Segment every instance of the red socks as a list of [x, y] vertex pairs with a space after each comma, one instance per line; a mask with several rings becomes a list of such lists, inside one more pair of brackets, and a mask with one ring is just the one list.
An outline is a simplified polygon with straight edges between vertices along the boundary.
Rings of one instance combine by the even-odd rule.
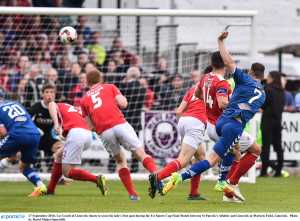
[[230, 183], [231, 184], [235, 185], [238, 184], [239, 181], [241, 176], [242, 176], [254, 165], [256, 160], [258, 156], [248, 152], [242, 157], [237, 168], [230, 177], [229, 179]]
[[166, 165], [163, 169], [158, 172], [157, 175], [158, 180], [162, 180], [170, 176], [172, 173], [177, 171], [181, 169], [181, 165], [179, 161], [178, 160], [174, 160], [172, 161]]
[[155, 172], [157, 169], [157, 167], [152, 157], [148, 156], [149, 157], [144, 158], [143, 162], [142, 162], [144, 167], [151, 173]]
[[89, 181], [92, 182], [97, 183], [97, 176], [96, 176], [85, 170], [77, 168], [71, 168], [68, 174], [68, 177], [75, 180], [85, 181]]
[[121, 168], [118, 172], [120, 178], [127, 191], [129, 195], [133, 195], [137, 196], [137, 193], [136, 193], [134, 185], [132, 181], [129, 169], [125, 167]]
[[226, 179], [229, 179], [238, 167], [240, 161], [238, 161], [234, 160], [230, 169], [227, 175]]
[[198, 189], [200, 182], [201, 175], [200, 174], [195, 176], [194, 175], [191, 179], [190, 184], [190, 195], [192, 196], [196, 196], [200, 193], [198, 193]]
[[51, 176], [47, 189], [47, 192], [50, 193], [54, 193], [55, 191], [55, 190], [57, 183], [61, 177], [62, 175], [62, 167], [61, 163], [58, 163], [54, 162], [52, 167]]

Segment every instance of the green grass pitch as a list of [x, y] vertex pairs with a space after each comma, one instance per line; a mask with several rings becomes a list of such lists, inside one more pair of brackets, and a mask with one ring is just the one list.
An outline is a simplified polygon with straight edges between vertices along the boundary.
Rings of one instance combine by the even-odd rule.
[[131, 202], [128, 198], [127, 194], [119, 181], [108, 181], [110, 191], [108, 196], [103, 197], [95, 186], [91, 183], [75, 182], [68, 186], [58, 186], [57, 191], [55, 196], [46, 196], [38, 198], [28, 198], [27, 195], [32, 189], [31, 185], [26, 182], [0, 182], [0, 212], [134, 212], [132, 213], [141, 212], [233, 212], [300, 212], [300, 177], [291, 177], [286, 179], [280, 178], [259, 178], [256, 184], [241, 184], [241, 190], [246, 198], [246, 202], [240, 204], [224, 203], [221, 201], [222, 197], [222, 193], [214, 192], [213, 188], [214, 182], [203, 181], [201, 185], [201, 193], [208, 198], [208, 201], [186, 201], [189, 183], [180, 186], [174, 191], [163, 197], [158, 196], [154, 199], [150, 199], [147, 194], [147, 183], [144, 181], [135, 182], [137, 190], [141, 196], [141, 200], [137, 202]]

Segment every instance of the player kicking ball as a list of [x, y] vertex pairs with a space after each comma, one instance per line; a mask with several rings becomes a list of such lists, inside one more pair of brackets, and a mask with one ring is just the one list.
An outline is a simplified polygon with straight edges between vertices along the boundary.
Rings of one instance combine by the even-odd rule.
[[[195, 94], [196, 87], [191, 87], [186, 93], [180, 105], [176, 111], [177, 116], [180, 117], [178, 124], [178, 128], [182, 139], [181, 146], [181, 150], [177, 159], [173, 160], [157, 173], [153, 173], [149, 175], [149, 197], [154, 198], [158, 190], [162, 196], [164, 194], [160, 184], [162, 180], [170, 176], [174, 172], [178, 171], [188, 165], [194, 156], [197, 160], [201, 160], [205, 159], [205, 153], [203, 145], [201, 145], [204, 141], [205, 130], [206, 126], [207, 119], [206, 115], [205, 104], [203, 100], [196, 97]], [[188, 200], [205, 200], [198, 192], [198, 188], [200, 181], [200, 174], [191, 178], [191, 191]]]
[[19, 165], [19, 170], [35, 187], [34, 191], [28, 197], [34, 197], [42, 194], [46, 194], [47, 188], [41, 180], [39, 174], [30, 166], [35, 162], [35, 158], [37, 154], [40, 138], [40, 134], [37, 128], [32, 121], [30, 116], [22, 105], [17, 102], [5, 100], [1, 96], [0, 101], [0, 159], [8, 157], [14, 157], [19, 151], [21, 154]]
[[51, 174], [51, 178], [47, 190], [47, 194], [54, 194], [56, 186], [60, 179], [62, 175], [63, 175], [74, 180], [84, 181], [88, 181], [96, 184], [103, 196], [107, 194], [107, 190], [105, 177], [102, 175], [97, 176], [85, 170], [75, 167], [81, 164], [81, 158], [82, 152], [90, 146], [92, 142], [92, 133], [88, 127], [82, 115], [81, 110], [71, 105], [64, 103], [55, 103], [53, 100], [48, 106], [49, 112], [54, 124], [54, 129], [58, 136], [64, 139], [64, 145], [60, 149], [55, 152], [54, 157], [54, 161], [52, 170]]
[[[167, 193], [176, 187], [177, 185], [185, 180], [190, 179], [196, 175], [200, 174], [219, 163], [231, 150], [239, 141], [245, 126], [259, 110], [265, 100], [265, 93], [261, 84], [261, 80], [265, 77], [260, 73], [251, 72], [250, 75], [246, 73], [242, 70], [236, 67], [236, 65], [233, 59], [225, 47], [224, 40], [228, 37], [228, 32], [222, 32], [218, 38], [218, 47], [223, 61], [227, 69], [233, 76], [236, 85], [231, 98], [227, 107], [217, 122], [216, 127], [216, 131], [220, 138], [214, 146], [213, 151], [208, 157], [207, 160], [200, 161], [194, 164], [187, 170], [180, 174], [178, 173], [173, 173], [171, 179], [165, 186], [163, 191]], [[223, 189], [227, 196], [240, 198], [235, 192], [233, 186], [227, 184]]]
[[121, 148], [121, 145], [128, 150], [134, 153], [143, 164], [143, 165], [149, 172], [153, 173], [157, 168], [153, 158], [145, 153], [142, 142], [139, 139], [131, 125], [126, 121], [120, 109], [121, 108], [127, 108], [127, 99], [123, 96], [115, 85], [111, 84], [103, 84], [102, 73], [95, 69], [87, 72], [87, 82], [90, 89], [82, 99], [82, 103], [81, 105], [83, 113], [87, 120], [93, 126], [100, 137], [107, 151], [115, 158], [118, 172], [120, 178], [129, 195], [130, 200], [134, 201], [139, 200], [139, 198], [131, 178], [130, 172], [127, 166], [127, 161], [124, 152]]
[[[222, 114], [224, 109], [228, 106], [229, 101], [232, 91], [228, 81], [224, 77], [226, 72], [224, 63], [222, 58], [220, 52], [214, 52], [211, 57], [211, 63], [213, 70], [202, 78], [204, 88], [198, 86], [195, 93], [199, 95], [202, 90], [203, 96], [206, 106], [206, 111], [208, 119], [207, 126], [207, 133], [210, 139], [215, 142], [219, 141], [219, 137], [216, 131], [216, 125], [217, 121]], [[254, 139], [251, 135], [244, 131], [239, 139], [238, 149], [234, 148], [234, 153], [225, 155], [227, 156], [222, 161], [220, 167], [220, 171], [218, 183], [215, 186], [215, 190], [223, 192], [224, 186], [226, 186], [226, 178], [229, 178], [230, 183], [233, 184], [236, 193], [244, 200], [244, 198], [240, 192], [238, 185], [239, 179], [254, 165], [257, 158], [260, 154], [261, 150], [259, 145], [255, 143]], [[264, 72], [264, 68], [262, 64], [254, 63], [251, 68], [251, 72], [259, 74]], [[222, 200], [229, 202], [241, 202], [241, 200], [234, 198], [229, 198], [224, 195]], [[246, 153], [240, 160], [241, 152]]]

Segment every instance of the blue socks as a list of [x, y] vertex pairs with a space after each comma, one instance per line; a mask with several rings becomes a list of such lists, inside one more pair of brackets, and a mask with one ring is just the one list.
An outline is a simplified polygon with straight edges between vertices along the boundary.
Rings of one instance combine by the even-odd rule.
[[223, 159], [220, 166], [219, 181], [223, 181], [226, 180], [227, 175], [229, 171], [234, 159], [234, 155], [230, 153], [228, 153]]
[[32, 183], [36, 186], [40, 186], [42, 183], [42, 182], [37, 172], [32, 169], [33, 168], [27, 167], [25, 169], [24, 167], [23, 174], [31, 183]]
[[194, 176], [200, 174], [205, 171], [209, 169], [211, 167], [208, 161], [206, 160], [201, 160], [203, 161], [199, 161], [191, 166], [190, 168], [182, 173], [181, 172], [182, 179], [183, 181], [189, 179]]

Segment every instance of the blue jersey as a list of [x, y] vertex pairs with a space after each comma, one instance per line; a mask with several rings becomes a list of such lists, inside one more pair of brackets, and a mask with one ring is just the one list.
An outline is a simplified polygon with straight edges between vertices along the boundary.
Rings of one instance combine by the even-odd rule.
[[2, 101], [4, 102], [0, 102], [0, 124], [4, 125], [10, 135], [18, 135], [26, 133], [27, 134], [39, 134], [37, 128], [33, 122], [31, 118], [31, 117], [23, 106], [17, 102], [13, 101]]
[[233, 78], [235, 82], [235, 87], [231, 97], [228, 105], [223, 114], [224, 117], [234, 118], [239, 117], [242, 121], [244, 125], [257, 113], [265, 101], [266, 96], [261, 83], [253, 79], [250, 75], [246, 73], [242, 70], [238, 68], [236, 68], [233, 74]]

